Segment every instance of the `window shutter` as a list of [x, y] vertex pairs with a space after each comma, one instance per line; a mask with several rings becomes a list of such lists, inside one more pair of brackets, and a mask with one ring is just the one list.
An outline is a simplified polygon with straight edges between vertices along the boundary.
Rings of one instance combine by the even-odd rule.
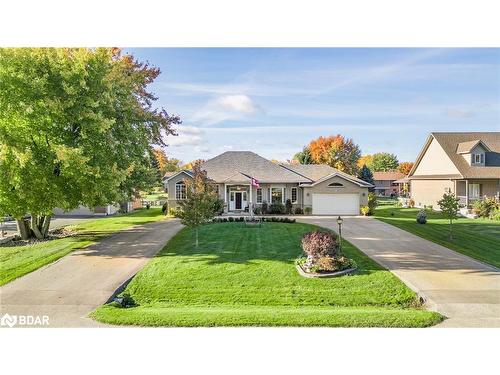
[[480, 162], [481, 164], [484, 163], [484, 154], [482, 154], [484, 153], [480, 154]]

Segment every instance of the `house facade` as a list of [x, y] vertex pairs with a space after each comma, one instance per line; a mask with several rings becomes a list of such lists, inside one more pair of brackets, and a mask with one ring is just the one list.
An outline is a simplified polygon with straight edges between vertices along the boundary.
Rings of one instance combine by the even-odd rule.
[[[215, 182], [218, 195], [224, 202], [224, 212], [246, 212], [265, 203], [271, 204], [278, 201], [284, 205], [289, 198], [294, 208], [299, 207], [303, 209], [309, 208], [314, 215], [357, 215], [361, 205], [367, 205], [368, 188], [372, 185], [355, 177], [339, 171], [326, 165], [302, 165], [280, 164], [274, 163], [252, 152], [246, 151], [230, 151], [217, 156], [203, 163], [201, 168], [207, 172], [207, 176]], [[168, 176], [164, 180], [165, 188], [168, 193], [168, 208], [175, 208], [180, 200], [185, 199], [186, 195], [186, 187], [184, 181], [192, 177], [191, 171], [184, 170]], [[258, 181], [259, 186], [252, 186], [252, 179]]]
[[474, 201], [490, 197], [500, 200], [500, 132], [465, 132], [463, 133], [431, 133], [417, 159], [408, 177], [411, 181], [410, 194], [417, 206], [432, 205], [437, 208], [437, 201], [441, 199], [445, 192], [453, 192], [460, 200], [460, 204], [465, 207], [469, 207]]
[[396, 196], [401, 195], [402, 191], [402, 184], [397, 182], [397, 181], [406, 177], [403, 173], [395, 171], [380, 171], [378, 172], [373, 172], [373, 178], [375, 187], [374, 189], [376, 194], [380, 196]]

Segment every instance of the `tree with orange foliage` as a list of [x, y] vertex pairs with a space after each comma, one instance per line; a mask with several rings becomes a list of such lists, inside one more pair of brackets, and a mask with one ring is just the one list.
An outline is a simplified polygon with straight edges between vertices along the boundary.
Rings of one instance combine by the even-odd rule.
[[361, 155], [359, 147], [350, 139], [338, 134], [336, 136], [320, 137], [310, 142], [309, 147], [312, 160], [317, 164], [327, 164], [339, 170], [352, 175], [356, 175], [358, 168], [357, 163]]
[[373, 159], [373, 155], [371, 155], [367, 154], [369, 155], [364, 155], [359, 158], [357, 164], [359, 168], [362, 168], [364, 165], [368, 167], [369, 168], [371, 168]]
[[398, 171], [406, 175], [408, 175], [410, 171], [414, 164], [413, 162], [401, 162], [398, 167]]

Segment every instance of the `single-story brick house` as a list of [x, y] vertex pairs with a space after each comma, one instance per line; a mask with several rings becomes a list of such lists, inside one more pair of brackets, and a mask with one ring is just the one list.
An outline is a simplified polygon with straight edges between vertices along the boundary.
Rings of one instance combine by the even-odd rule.
[[445, 192], [452, 192], [460, 199], [460, 203], [466, 207], [470, 205], [475, 201], [488, 197], [494, 197], [500, 200], [500, 132], [455, 132], [453, 133], [431, 133], [417, 158], [413, 167], [410, 172], [408, 177], [411, 181], [410, 190], [411, 197], [417, 206], [432, 205], [436, 208], [438, 199], [439, 201]]
[[[321, 215], [357, 215], [361, 205], [367, 205], [368, 190], [372, 185], [351, 175], [339, 171], [327, 165], [308, 165], [282, 164], [274, 163], [250, 151], [229, 151], [208, 160], [202, 164], [201, 168], [207, 172], [207, 176], [216, 183], [216, 188], [225, 205], [225, 212], [243, 212], [261, 205], [265, 203], [280, 202], [284, 204], [289, 198], [294, 207], [311, 208], [312, 214]], [[183, 170], [174, 174], [170, 174], [164, 178], [165, 189], [168, 193], [168, 205], [170, 209], [176, 207], [179, 200], [185, 199], [186, 193], [186, 187], [184, 181], [192, 177], [192, 172], [188, 170]], [[252, 186], [252, 179], [256, 180], [259, 186]]]

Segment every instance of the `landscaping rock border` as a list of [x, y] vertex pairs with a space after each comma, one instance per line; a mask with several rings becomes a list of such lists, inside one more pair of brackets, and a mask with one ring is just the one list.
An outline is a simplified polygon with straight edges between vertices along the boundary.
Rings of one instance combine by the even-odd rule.
[[357, 268], [358, 267], [346, 269], [345, 270], [326, 273], [309, 273], [304, 270], [301, 265], [297, 264], [296, 263], [296, 267], [299, 274], [304, 277], [309, 278], [329, 278], [342, 276], [350, 274], [354, 272]]

